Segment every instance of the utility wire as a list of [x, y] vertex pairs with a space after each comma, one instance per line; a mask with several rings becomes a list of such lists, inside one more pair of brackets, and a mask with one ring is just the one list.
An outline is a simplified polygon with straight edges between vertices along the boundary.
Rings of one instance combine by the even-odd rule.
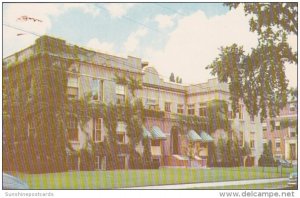
[[14, 29], [24, 32], [34, 35], [38, 37], [42, 36], [38, 34], [30, 31], [26, 30], [16, 27], [6, 24], [3, 24], [4, 26]]
[[[130, 17], [126, 16], [121, 16], [121, 18], [128, 21], [132, 23], [134, 23], [149, 29], [150, 30], [151, 30], [157, 33], [164, 34], [164, 33], [156, 29], [146, 25], [145, 24], [134, 19]], [[96, 8], [97, 7], [107, 12], [108, 13], [110, 12], [107, 10], [108, 9], [100, 5], [96, 4]]]
[[176, 13], [182, 16], [186, 16], [184, 14], [180, 12], [166, 6], [162, 5], [160, 4], [162, 3], [152, 3], [155, 5], [165, 9]]

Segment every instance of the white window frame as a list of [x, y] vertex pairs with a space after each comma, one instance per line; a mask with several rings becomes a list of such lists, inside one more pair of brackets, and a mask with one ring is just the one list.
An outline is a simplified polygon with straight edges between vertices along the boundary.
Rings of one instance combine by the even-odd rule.
[[[177, 104], [177, 113], [179, 114], [183, 114], [184, 112], [184, 105], [182, 104]], [[179, 113], [179, 111], [180, 110], [183, 112]]]
[[76, 123], [75, 119], [76, 119], [74, 116], [72, 116], [68, 118], [67, 124], [67, 128], [68, 130], [71, 129], [77, 130], [77, 140], [73, 140], [69, 139], [71, 143], [72, 142], [78, 142], [79, 140], [79, 135], [78, 124], [78, 120], [77, 122], [77, 126]]
[[[103, 124], [103, 118], [94, 118], [93, 125], [94, 123], [93, 131], [94, 129], [93, 134], [93, 140], [96, 142], [101, 142], [102, 140]], [[97, 128], [96, 129], [97, 123], [95, 122], [99, 121], [100, 119], [100, 129]], [[97, 139], [98, 138], [97, 135], [97, 131], [99, 131], [100, 130], [100, 139], [101, 140]]]
[[[100, 156], [98, 155], [96, 156], [95, 157], [95, 164], [94, 162], [95, 168], [96, 170], [100, 170], [101, 169]], [[97, 166], [96, 167], [96, 165], [97, 165]]]
[[[171, 112], [171, 102], [165, 102], [165, 112]], [[168, 105], [169, 106], [167, 106], [167, 105]], [[168, 107], [168, 110], [167, 108]]]
[[[123, 102], [125, 102], [126, 98], [126, 96], [125, 85], [120, 84], [116, 84], [116, 87], [115, 92], [117, 96], [120, 95], [124, 97], [124, 101]], [[120, 103], [122, 104], [122, 102]]]
[[[195, 104], [189, 104], [188, 107], [188, 113], [187, 111], [188, 115], [195, 115], [196, 111], [195, 113]], [[194, 110], [194, 114], [189, 114], [189, 110]]]
[[[280, 125], [280, 121], [276, 121], [275, 124], [275, 128], [277, 131], [281, 130]], [[279, 127], [279, 129], [276, 128]]]
[[[275, 139], [275, 147], [276, 151], [281, 151], [281, 140], [279, 139]], [[279, 147], [277, 147], [277, 143], [279, 143]]]

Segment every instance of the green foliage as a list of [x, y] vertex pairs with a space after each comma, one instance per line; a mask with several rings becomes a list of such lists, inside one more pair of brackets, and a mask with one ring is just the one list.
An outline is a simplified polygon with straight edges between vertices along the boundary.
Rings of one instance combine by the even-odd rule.
[[150, 139], [148, 138], [144, 139], [143, 140], [143, 156], [144, 168], [151, 168], [152, 156], [151, 150]]
[[118, 74], [115, 74], [115, 80], [117, 84], [127, 85], [128, 83], [127, 77], [124, 75], [119, 76]]
[[[297, 21], [297, 4], [269, 3], [244, 3], [245, 14], [253, 14], [254, 16], [250, 21], [250, 31], [256, 31], [259, 35], [259, 43], [257, 47], [253, 49], [249, 54], [245, 54], [243, 47], [234, 44], [227, 47], [221, 47], [219, 56], [209, 65], [205, 68], [211, 69], [211, 75], [217, 75], [220, 82], [224, 82], [229, 83], [230, 98], [232, 102], [232, 110], [237, 113], [237, 104], [241, 98], [245, 104], [247, 110], [250, 115], [258, 115], [259, 112], [262, 120], [267, 117], [274, 117], [279, 114], [279, 110], [283, 108], [287, 102], [287, 91], [288, 81], [285, 74], [285, 62], [296, 63], [297, 59], [296, 53], [293, 53], [287, 41], [287, 33], [297, 33], [297, 26], [295, 20]], [[232, 8], [236, 8], [239, 4], [227, 4]]]
[[290, 127], [297, 127], [297, 119], [293, 119], [285, 118], [280, 120], [280, 125], [281, 129], [284, 129]]
[[218, 129], [224, 129], [225, 131], [229, 131], [231, 130], [231, 126], [229, 121], [228, 118], [228, 106], [226, 101], [222, 100], [213, 100], [207, 103], [207, 113], [209, 130], [207, 130], [211, 133]]
[[106, 151], [106, 157], [107, 161], [108, 169], [116, 169], [118, 168], [120, 163], [119, 164], [118, 153], [119, 153], [117, 139], [117, 132], [116, 132], [118, 121], [118, 111], [117, 106], [110, 103], [110, 104], [104, 107], [104, 117], [103, 115], [104, 124], [107, 129], [107, 136], [104, 141], [104, 147]]
[[129, 76], [128, 81], [128, 87], [130, 90], [133, 97], [135, 97], [135, 90], [138, 90], [143, 88], [142, 83], [142, 81], [135, 78], [131, 76]]
[[175, 77], [173, 72], [172, 72], [169, 78], [170, 82], [175, 82]]
[[260, 157], [258, 161], [258, 165], [261, 166], [276, 166], [275, 161], [273, 157], [272, 148], [272, 143], [270, 139], [267, 146], [265, 143], [263, 149], [263, 153]]
[[136, 168], [135, 163], [133, 163], [139, 159], [136, 158], [139, 158], [136, 152], [135, 148], [138, 143], [142, 141], [143, 135], [143, 127], [142, 129], [143, 123], [143, 118], [142, 120], [143, 114], [143, 107], [140, 102], [136, 102], [135, 104], [131, 104], [128, 100], [125, 103], [125, 115], [124, 120], [126, 124], [126, 128], [128, 139], [129, 137], [129, 161], [130, 167], [135, 168]]
[[297, 87], [295, 88], [291, 87], [288, 92], [289, 92], [289, 94], [291, 97], [291, 101], [297, 101], [298, 95], [298, 91]]
[[152, 117], [159, 118], [163, 118], [165, 114], [164, 111], [155, 110], [151, 109], [144, 109], [144, 113], [145, 117]]
[[211, 143], [209, 143], [208, 146], [208, 153], [207, 166], [209, 167], [213, 167], [217, 166], [217, 147], [215, 143], [213, 142]]
[[198, 116], [192, 115], [178, 115], [178, 124], [181, 132], [186, 132], [190, 130], [201, 131], [201, 124], [205, 124], [207, 120], [206, 119]]

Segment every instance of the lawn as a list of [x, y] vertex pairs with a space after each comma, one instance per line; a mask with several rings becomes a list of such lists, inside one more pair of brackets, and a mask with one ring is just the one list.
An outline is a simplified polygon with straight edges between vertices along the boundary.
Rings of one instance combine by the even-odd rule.
[[189, 183], [214, 182], [219, 181], [240, 180], [264, 178], [288, 177], [289, 173], [293, 171], [292, 169], [284, 168], [281, 177], [280, 168], [277, 173], [277, 168], [265, 168], [264, 170], [260, 167], [243, 167], [239, 168], [221, 168], [201, 169], [179, 168], [166, 168], [151, 170], [125, 170], [103, 171], [78, 171], [57, 173], [39, 174], [11, 173], [27, 182], [31, 189], [108, 189], [130, 187], [140, 186], [159, 185]]

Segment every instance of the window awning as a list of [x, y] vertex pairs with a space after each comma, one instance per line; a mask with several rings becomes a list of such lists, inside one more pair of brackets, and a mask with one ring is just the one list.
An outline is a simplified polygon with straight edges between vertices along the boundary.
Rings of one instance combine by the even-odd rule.
[[195, 142], [202, 141], [202, 138], [195, 132], [197, 131], [191, 130], [190, 130], [187, 135], [187, 136], [189, 140], [190, 141]]
[[167, 137], [166, 136], [159, 127], [155, 126], [153, 126], [151, 132], [153, 140], [154, 139], [160, 139], [165, 140]]
[[152, 136], [150, 132], [144, 127], [146, 126], [142, 126], [143, 130], [143, 138], [146, 138], [144, 139], [148, 138], [152, 138]]
[[200, 137], [201, 137], [203, 142], [211, 142], [215, 140], [210, 136], [210, 135], [203, 131], [200, 133]]

